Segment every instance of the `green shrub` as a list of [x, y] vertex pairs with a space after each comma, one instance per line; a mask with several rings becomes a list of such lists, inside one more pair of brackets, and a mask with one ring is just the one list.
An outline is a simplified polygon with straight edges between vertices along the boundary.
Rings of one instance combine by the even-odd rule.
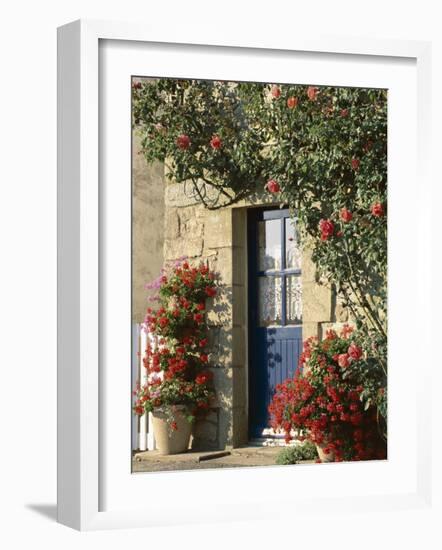
[[318, 456], [315, 445], [309, 441], [307, 441], [302, 444], [291, 446], [286, 447], [282, 449], [280, 453], [278, 453], [276, 460], [276, 464], [281, 465], [285, 465], [296, 464], [302, 461], [307, 460], [315, 460]]

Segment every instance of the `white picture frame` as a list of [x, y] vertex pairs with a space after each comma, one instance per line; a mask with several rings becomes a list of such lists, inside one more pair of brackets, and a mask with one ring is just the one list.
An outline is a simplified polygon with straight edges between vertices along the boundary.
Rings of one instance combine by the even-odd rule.
[[[189, 39], [185, 30], [168, 37], [166, 32], [139, 25], [114, 22], [76, 21], [60, 28], [58, 32], [58, 363], [58, 522], [80, 530], [131, 527], [146, 527], [156, 525], [258, 518], [270, 515], [264, 508], [265, 499], [255, 498], [254, 493], [229, 508], [220, 504], [210, 511], [202, 503], [197, 513], [181, 513], [171, 506], [166, 516], [167, 502], [145, 507], [131, 505], [127, 494], [120, 506], [103, 510], [102, 484], [106, 482], [102, 463], [103, 435], [100, 422], [102, 391], [100, 384], [100, 344], [101, 327], [100, 304], [103, 299], [101, 233], [106, 226], [100, 225], [101, 194], [100, 183], [100, 78], [100, 43], [111, 41], [128, 44], [163, 44], [188, 50], [197, 47], [210, 58], [213, 47], [227, 48], [231, 57], [250, 50], [282, 55], [287, 52], [302, 52], [320, 56], [343, 56], [361, 60], [360, 56], [375, 57], [381, 60], [410, 59], [416, 66], [417, 100], [415, 105], [418, 119], [416, 138], [419, 188], [415, 191], [431, 205], [431, 188], [428, 167], [430, 104], [429, 92], [431, 49], [430, 43], [334, 37], [312, 39], [301, 36], [251, 40], [237, 39], [206, 41], [201, 35], [198, 42]], [[416, 430], [416, 450], [413, 489], [380, 493], [352, 494], [351, 481], [347, 491], [327, 498], [320, 493], [301, 499], [285, 495], [284, 502], [292, 505], [287, 517], [296, 509], [306, 514], [328, 509], [338, 502], [342, 513], [355, 507], [367, 513], [375, 509], [421, 508], [428, 506], [431, 498], [430, 433], [426, 420], [430, 415], [430, 404], [423, 390], [429, 384], [430, 363], [421, 365], [420, 376], [414, 387], [417, 399], [416, 414], [410, 423]], [[421, 288], [413, 306], [429, 312], [431, 307], [430, 286], [421, 284], [430, 275], [429, 244], [419, 250]], [[417, 217], [419, 243], [430, 243], [429, 212], [422, 206]], [[206, 484], [209, 475], [215, 481], [239, 483], [238, 472], [196, 472]], [[185, 486], [187, 473], [175, 473], [149, 478], [152, 485], [167, 484], [165, 476]], [[266, 469], [266, 479], [281, 479], [281, 470]], [[322, 482], [330, 474], [332, 465], [316, 471]], [[357, 465], [338, 465], [346, 468], [350, 479], [354, 479]], [[422, 328], [422, 338], [430, 338]]]

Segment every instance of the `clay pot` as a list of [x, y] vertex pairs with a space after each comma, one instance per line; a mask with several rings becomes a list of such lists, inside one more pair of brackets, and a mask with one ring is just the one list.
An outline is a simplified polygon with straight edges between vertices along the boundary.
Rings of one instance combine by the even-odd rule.
[[167, 417], [165, 413], [162, 409], [155, 409], [152, 413], [154, 437], [159, 454], [164, 455], [168, 455], [182, 453], [187, 451], [189, 447], [190, 437], [192, 429], [192, 424], [187, 420], [186, 415], [187, 411], [186, 407], [177, 405], [174, 408], [173, 416], [177, 426], [177, 430], [172, 430], [167, 421]]
[[330, 451], [327, 455], [324, 451], [324, 447], [325, 449], [326, 445], [321, 445], [315, 444], [319, 458], [323, 463], [334, 462], [334, 451]]

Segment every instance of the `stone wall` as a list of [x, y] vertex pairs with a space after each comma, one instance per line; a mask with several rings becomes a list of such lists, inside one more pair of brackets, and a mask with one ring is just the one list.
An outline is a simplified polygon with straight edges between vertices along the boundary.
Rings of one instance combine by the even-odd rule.
[[144, 319], [147, 306], [145, 284], [157, 277], [163, 265], [164, 233], [163, 233], [165, 206], [164, 167], [162, 163], [157, 163], [149, 167], [143, 156], [139, 154], [140, 148], [139, 137], [133, 132], [132, 185], [132, 323], [141, 323]]

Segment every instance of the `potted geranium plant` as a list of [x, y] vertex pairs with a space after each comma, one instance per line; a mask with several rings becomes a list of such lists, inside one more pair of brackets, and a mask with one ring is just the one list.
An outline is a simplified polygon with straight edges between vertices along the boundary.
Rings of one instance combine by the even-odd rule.
[[215, 274], [203, 263], [196, 267], [191, 265], [186, 261], [175, 263], [169, 274], [163, 273], [154, 285], [158, 290], [157, 299], [160, 306], [157, 310], [148, 309], [143, 328], [154, 336], [155, 346], [148, 344], [143, 360], [148, 376], [147, 383], [141, 387], [138, 383], [135, 392], [134, 412], [139, 415], [152, 411], [154, 433], [158, 449], [161, 454], [175, 454], [188, 450], [192, 424], [196, 416], [203, 414], [207, 411], [214, 396], [214, 391], [210, 384], [213, 375], [208, 368], [207, 339], [207, 327], [205, 319], [206, 299], [216, 295]]
[[304, 349], [300, 359], [300, 367], [294, 377], [277, 386], [275, 394], [269, 408], [272, 427], [276, 430], [283, 430], [288, 442], [294, 436], [301, 440], [307, 439], [316, 444], [320, 462], [380, 459], [386, 458], [386, 439], [383, 435], [385, 420], [380, 412], [385, 410], [385, 380], [383, 372], [379, 370], [377, 361], [371, 361], [370, 354], [363, 347], [362, 340], [353, 331], [351, 327], [346, 326], [339, 337], [333, 330], [328, 331], [325, 339], [321, 341], [315, 338], [310, 338], [304, 342]]

